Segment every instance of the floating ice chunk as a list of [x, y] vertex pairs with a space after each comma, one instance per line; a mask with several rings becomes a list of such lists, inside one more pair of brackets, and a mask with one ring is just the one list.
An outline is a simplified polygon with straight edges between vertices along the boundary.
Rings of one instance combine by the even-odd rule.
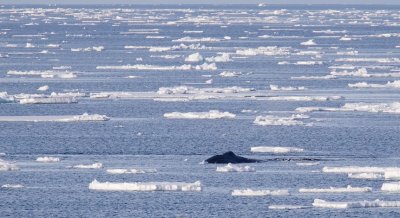
[[194, 53], [190, 55], [184, 60], [187, 62], [199, 62], [203, 61], [203, 57], [198, 53]]
[[263, 146], [259, 146], [257, 147], [251, 147], [251, 152], [269, 153], [283, 153], [298, 152], [302, 152], [305, 150], [301, 148], [291, 147], [279, 147]]
[[92, 46], [94, 47], [80, 48], [71, 48], [71, 51], [74, 52], [89, 52], [93, 51], [100, 52], [104, 50], [105, 49], [104, 46]]
[[230, 54], [228, 53], [223, 53], [219, 56], [211, 57], [206, 58], [205, 60], [209, 62], [229, 62], [233, 60], [230, 58]]
[[6, 92], [0, 92], [0, 103], [6, 103], [15, 102], [15, 100], [14, 96], [7, 95], [9, 94]]
[[371, 112], [376, 113], [380, 112], [387, 113], [400, 113], [400, 102], [394, 102], [390, 103], [346, 103], [341, 109], [341, 110], [346, 111], [354, 111]]
[[34, 97], [32, 98], [28, 98], [20, 99], [19, 103], [22, 104], [64, 104], [77, 103], [77, 100], [73, 97]]
[[19, 169], [15, 164], [5, 161], [1, 159], [0, 160], [0, 171], [12, 171], [19, 170]]
[[334, 75], [326, 75], [324, 76], [305, 76], [291, 77], [291, 79], [306, 80], [327, 80], [334, 79], [338, 78]]
[[213, 79], [208, 79], [210, 80], [206, 80], [205, 83], [206, 84], [212, 84], [213, 83]]
[[400, 171], [400, 168], [394, 167], [370, 167], [350, 166], [346, 166], [344, 167], [323, 167], [322, 171], [326, 173], [384, 173], [388, 171]]
[[241, 190], [238, 189], [234, 190], [233, 190], [231, 194], [233, 196], [282, 196], [289, 195], [289, 191], [287, 189], [273, 190], [259, 190], [245, 189]]
[[309, 206], [295, 205], [269, 205], [268, 208], [272, 210], [285, 210], [302, 209], [309, 208]]
[[305, 90], [307, 89], [303, 86], [299, 87], [286, 86], [288, 87], [281, 86], [280, 88], [278, 85], [270, 85], [271, 92], [272, 91], [294, 91], [301, 90]]
[[47, 163], [54, 162], [59, 162], [60, 160], [60, 158], [54, 157], [45, 156], [43, 157], [39, 157], [35, 160], [38, 162], [43, 162]]
[[340, 76], [348, 76], [365, 77], [370, 77], [370, 75], [366, 69], [367, 68], [361, 68], [355, 71], [347, 71], [347, 70], [339, 72], [335, 71], [330, 72], [331, 75]]
[[301, 166], [313, 166], [321, 164], [318, 162], [298, 162], [300, 163], [296, 163], [296, 165]]
[[216, 172], [255, 172], [255, 169], [249, 166], [240, 166], [229, 163], [225, 166], [219, 167], [216, 168]]
[[49, 87], [48, 85], [45, 85], [40, 87], [36, 90], [41, 91], [46, 91], [50, 88]]
[[219, 76], [224, 77], [236, 77], [242, 75], [242, 73], [238, 72], [226, 71], [224, 71], [220, 73]]
[[26, 43], [25, 48], [35, 48], [36, 46], [31, 43]]
[[301, 193], [346, 193], [363, 192], [371, 192], [372, 190], [372, 188], [368, 187], [353, 187], [349, 185], [347, 187], [343, 188], [332, 187], [328, 188], [300, 188], [299, 191]]
[[275, 96], [273, 97], [269, 97], [265, 98], [265, 100], [276, 101], [326, 101], [339, 100], [343, 98], [340, 96]]
[[95, 180], [89, 184], [89, 189], [93, 190], [102, 191], [197, 191], [201, 191], [202, 189], [200, 181], [192, 183], [174, 182], [141, 182], [129, 183], [99, 182]]
[[9, 75], [28, 76], [39, 76], [43, 78], [54, 78], [56, 75], [58, 78], [67, 79], [75, 78], [77, 77], [75, 73], [66, 71], [50, 71], [52, 70], [44, 71], [19, 71], [11, 70], [6, 73]]
[[293, 64], [295, 65], [321, 65], [324, 63], [321, 61], [298, 61]]
[[178, 112], [166, 113], [164, 115], [165, 118], [174, 119], [232, 119], [236, 117], [236, 115], [228, 112], [221, 112], [217, 110], [211, 110], [208, 112], [194, 112], [182, 113]]
[[174, 87], [160, 87], [157, 93], [161, 95], [183, 94], [195, 94], [216, 93], [226, 93], [224, 94], [231, 93], [239, 93], [255, 91], [255, 89], [251, 88], [244, 88], [235, 86], [231, 87], [219, 88], [197, 88], [186, 86], [178, 86]]
[[155, 173], [158, 171], [155, 169], [107, 169], [106, 172], [110, 174], [138, 174], [151, 173]]
[[80, 165], [75, 165], [71, 168], [82, 169], [99, 169], [103, 167], [103, 164], [98, 162], [96, 163], [95, 163], [87, 165], [79, 164]]
[[196, 38], [188, 37], [184, 37], [179, 39], [173, 40], [171, 41], [176, 42], [218, 42], [224, 40], [222, 39], [210, 37]]
[[70, 118], [58, 119], [57, 121], [61, 122], [65, 122], [82, 121], [108, 121], [109, 119], [110, 118], [105, 115], [93, 114], [91, 114], [85, 113], [81, 115], [77, 115]]
[[289, 55], [290, 53], [290, 49], [287, 47], [268, 46], [268, 47], [249, 48], [241, 50], [237, 50], [236, 53], [236, 54], [246, 56], [254, 56], [259, 55], [272, 56], [276, 56]]
[[390, 81], [385, 84], [378, 84], [363, 82], [356, 83], [352, 84], [348, 84], [349, 87], [354, 88], [400, 88], [400, 80], [396, 80], [392, 82], [390, 82]]
[[380, 173], [349, 173], [348, 176], [348, 178], [361, 179], [384, 179], [384, 174]]
[[304, 125], [304, 124], [302, 120], [305, 119], [309, 118], [310, 117], [302, 114], [297, 114], [289, 117], [281, 117], [269, 115], [265, 116], [257, 116], [255, 120], [254, 119], [254, 124], [264, 126], [273, 126], [278, 125], [285, 126]]
[[151, 65], [147, 65], [139, 64], [137, 65], [132, 65], [112, 66], [97, 66], [96, 69], [105, 70], [163, 70], [167, 71], [178, 70], [191, 70], [192, 68], [192, 66], [191, 65], [171, 66], [165, 66]]
[[59, 48], [60, 46], [60, 44], [49, 44], [45, 47], [52, 48]]
[[300, 43], [301, 45], [310, 46], [316, 45], [316, 44], [313, 39], [310, 39], [310, 40]]
[[10, 189], [12, 189], [23, 188], [24, 186], [20, 184], [5, 184], [1, 186], [1, 188]]
[[359, 201], [341, 202], [337, 202], [327, 201], [319, 199], [315, 199], [313, 203], [314, 208], [315, 207], [328, 208], [338, 209], [355, 208], [360, 208], [381, 207], [400, 207], [400, 201], [385, 201], [377, 199], [378, 200], [370, 201]]
[[383, 183], [381, 189], [382, 191], [393, 192], [400, 192], [400, 182], [391, 182], [389, 183]]
[[206, 70], [213, 71], [218, 69], [215, 63], [204, 63], [201, 65], [196, 65], [194, 68], [194, 69], [199, 70]]

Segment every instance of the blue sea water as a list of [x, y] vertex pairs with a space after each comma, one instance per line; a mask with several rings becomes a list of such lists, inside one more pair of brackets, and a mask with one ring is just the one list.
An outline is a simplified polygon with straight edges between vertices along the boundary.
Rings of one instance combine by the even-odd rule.
[[[382, 85], [396, 80], [396, 76], [338, 76], [334, 79], [294, 79], [303, 76], [325, 76], [344, 67], [350, 72], [365, 68], [370, 75], [400, 73], [400, 6], [308, 6], [302, 5], [257, 7], [253, 5], [220, 6], [200, 5], [120, 6], [41, 6], [35, 5], [0, 7], [0, 92], [6, 92], [10, 95], [76, 92], [85, 93], [85, 97], [78, 97], [76, 104], [40, 104], [0, 103], [0, 147], [1, 159], [15, 163], [19, 169], [15, 171], [0, 171], [0, 184], [22, 184], [24, 188], [0, 188], [0, 217], [286, 217], [396, 217], [400, 215], [399, 208], [361, 208], [331, 209], [312, 207], [314, 199], [334, 201], [356, 201], [371, 200], [400, 201], [399, 193], [381, 191], [383, 180], [351, 179], [345, 174], [322, 173], [323, 167], [346, 166], [398, 167], [400, 163], [400, 126], [399, 86], [385, 86], [378, 88], [352, 88], [347, 85], [362, 82]], [[135, 192], [95, 191], [87, 188], [94, 179], [103, 182], [201, 182], [203, 191], [199, 192]], [[222, 88], [235, 86], [256, 89], [243, 96], [184, 101], [155, 101], [159, 87], [188, 86], [198, 88]], [[285, 158], [289, 159], [316, 158], [312, 166], [297, 165], [298, 161], [268, 161], [261, 163], [244, 164], [255, 168], [255, 172], [218, 173], [214, 164], [201, 164], [204, 159], [230, 150], [247, 157], [261, 159]], [[98, 66], [151, 65], [164, 66], [199, 65], [205, 62], [187, 63], [184, 58], [197, 52], [206, 58], [229, 52], [232, 62], [216, 62], [217, 70], [145, 70], [98, 69]], [[308, 112], [303, 125], [255, 125], [255, 117], [268, 115], [287, 117], [295, 113], [298, 107], [323, 107], [339, 109], [349, 103], [366, 103], [371, 108], [362, 111], [345, 110]], [[111, 119], [103, 122], [31, 122], [17, 121], [18, 117], [79, 115], [84, 113], [106, 115]], [[166, 119], [163, 114], [174, 112], [205, 112], [215, 110], [236, 114], [235, 119]], [[239, 197], [230, 195], [233, 189], [289, 189], [289, 195], [283, 196]], [[299, 193], [299, 188], [347, 187], [372, 187], [372, 193]], [[285, 146], [303, 148], [304, 152], [283, 154], [251, 153], [250, 148], [256, 146]], [[265, 55], [242, 55], [237, 51], [267, 46], [288, 47], [288, 53]], [[11, 71], [74, 72], [78, 77], [69, 79], [10, 74]], [[338, 100], [318, 101], [268, 100], [265, 96], [342, 96]], [[112, 175], [105, 171], [114, 168], [157, 169], [157, 173]], [[90, 93], [129, 92], [136, 97], [91, 99]], [[177, 46], [181, 44], [206, 46], [206, 49], [178, 49], [152, 53], [148, 48]], [[305, 86], [305, 90], [271, 92], [269, 85], [300, 87]], [[69, 166], [102, 162], [103, 169], [76, 169]], [[269, 205], [302, 205], [303, 209], [271, 210]], [[391, 111], [371, 110], [372, 104], [394, 104]], [[58, 157], [61, 161], [53, 163], [42, 163], [34, 160], [45, 156]], [[220, 77], [220, 73], [225, 71], [242, 72], [238, 77]], [[73, 50], [104, 46], [104, 51], [74, 51]], [[48, 91], [37, 91], [43, 85], [49, 85]], [[193, 42], [181, 41], [185, 37], [198, 40]], [[300, 44], [312, 39], [316, 45]], [[166, 59], [164, 55], [176, 55], [174, 59]], [[204, 82], [213, 78], [211, 85]], [[343, 37], [352, 39], [344, 42]]]

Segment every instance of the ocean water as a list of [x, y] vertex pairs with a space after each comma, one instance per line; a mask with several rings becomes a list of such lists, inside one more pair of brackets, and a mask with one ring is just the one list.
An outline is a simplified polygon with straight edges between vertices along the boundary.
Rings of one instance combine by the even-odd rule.
[[[399, 172], [400, 110], [400, 6], [326, 6], [278, 5], [259, 7], [255, 5], [219, 6], [202, 5], [122, 6], [40, 6], [36, 5], [16, 6], [0, 6], [0, 93], [0, 110], [0, 197], [0, 217], [296, 217], [396, 217], [400, 215], [400, 190], [381, 191], [382, 183], [396, 182], [397, 177], [385, 177], [384, 172]], [[202, 191], [99, 191], [88, 188], [95, 179], [100, 182], [121, 183], [148, 182], [191, 183], [201, 181]], [[230, 150], [239, 155], [269, 161], [237, 165], [255, 168], [252, 172], [216, 172], [216, 168], [225, 165], [205, 164], [204, 159]], [[398, 205], [389, 207], [360, 205], [347, 208], [323, 208], [312, 206], [315, 199], [337, 202], [356, 202], [380, 200]], [[374, 167], [374, 179], [350, 179], [345, 168], [336, 173], [328, 173], [330, 167]], [[290, 194], [274, 196], [232, 196], [232, 191], [238, 189], [269, 190], [285, 189]], [[372, 192], [302, 193], [299, 188], [328, 189], [348, 187], [370, 187]], [[275, 153], [253, 153], [250, 148], [258, 146], [300, 148], [301, 152]], [[108, 169], [156, 169], [156, 172], [136, 174], [109, 174]], [[88, 165], [102, 162], [102, 168], [86, 169], [70, 167], [81, 164]], [[37, 162], [37, 157], [57, 157], [57, 162]], [[296, 205], [302, 208], [271, 209], [271, 205]], [[167, 113], [179, 112], [177, 119], [166, 118]], [[109, 119], [94, 120], [93, 114], [104, 115]], [[223, 116], [217, 119], [222, 112], [234, 114], [234, 118]], [[6, 188], [6, 184], [24, 186], [19, 188]], [[4, 170], [13, 163], [18, 169]], [[78, 116], [88, 112], [87, 121]], [[269, 85], [279, 86], [275, 92]], [[221, 112], [213, 115], [211, 109]], [[195, 62], [187, 61], [190, 55]]]

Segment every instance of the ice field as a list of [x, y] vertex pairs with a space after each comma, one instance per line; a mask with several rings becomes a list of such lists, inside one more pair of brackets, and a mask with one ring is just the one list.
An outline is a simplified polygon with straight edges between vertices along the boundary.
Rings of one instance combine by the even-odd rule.
[[[0, 217], [296, 217], [400, 217], [400, 6], [236, 5], [78, 6], [0, 6], [0, 203]], [[209, 164], [204, 162], [208, 157], [228, 151], [263, 162], [238, 164]]]

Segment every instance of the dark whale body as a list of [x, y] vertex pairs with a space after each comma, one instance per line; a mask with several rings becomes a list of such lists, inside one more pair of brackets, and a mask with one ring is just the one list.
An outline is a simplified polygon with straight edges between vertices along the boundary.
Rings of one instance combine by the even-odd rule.
[[229, 151], [221, 155], [216, 155], [211, 157], [206, 160], [204, 160], [208, 163], [222, 164], [233, 163], [233, 164], [240, 163], [254, 163], [261, 162], [261, 160], [251, 159], [235, 155], [232, 151]]

